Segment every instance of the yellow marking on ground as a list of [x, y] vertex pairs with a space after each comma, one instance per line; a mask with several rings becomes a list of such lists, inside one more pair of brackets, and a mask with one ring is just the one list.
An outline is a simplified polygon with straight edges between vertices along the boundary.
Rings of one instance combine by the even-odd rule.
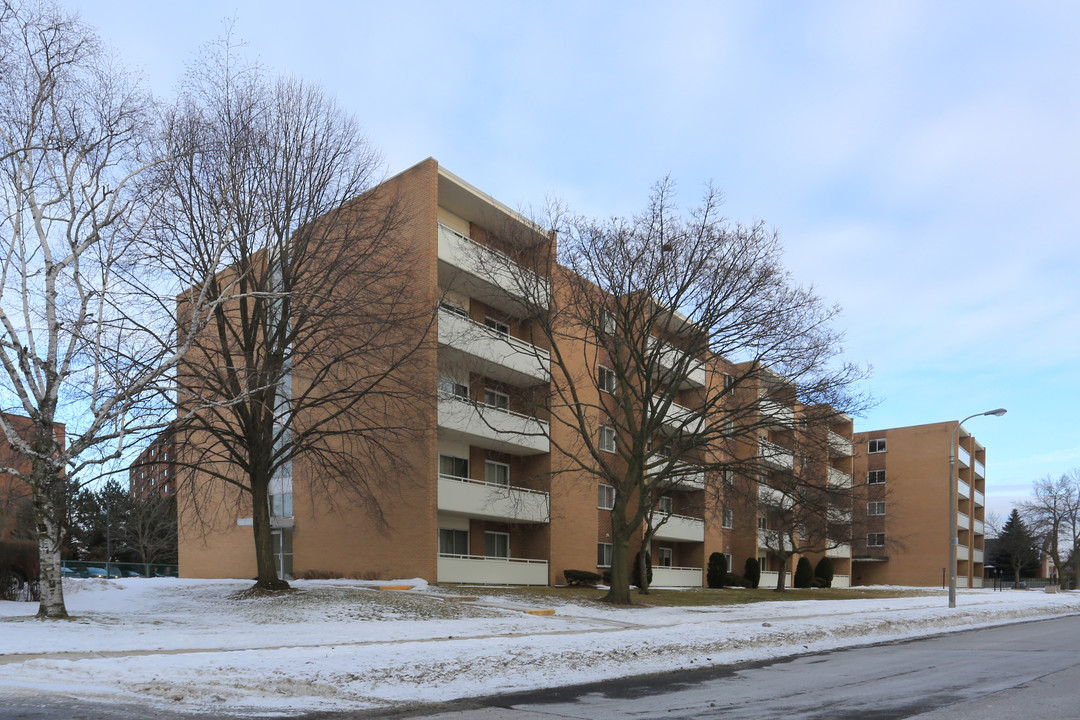
[[386, 585], [382, 586], [378, 586], [380, 590], [410, 590], [414, 588], [410, 585]]
[[540, 616], [547, 616], [554, 615], [555, 613], [554, 609], [531, 609], [524, 611], [528, 614]]

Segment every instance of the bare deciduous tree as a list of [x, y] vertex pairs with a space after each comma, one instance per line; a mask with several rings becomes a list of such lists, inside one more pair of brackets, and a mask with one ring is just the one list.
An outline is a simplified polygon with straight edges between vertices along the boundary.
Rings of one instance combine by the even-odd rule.
[[1033, 482], [1031, 500], [1021, 504], [1020, 512], [1045, 553], [1049, 555], [1059, 573], [1064, 572], [1069, 551], [1074, 551], [1080, 538], [1080, 476], [1074, 472], [1065, 474], [1057, 478], [1046, 476]]
[[479, 256], [499, 282], [511, 282], [535, 333], [550, 349], [551, 383], [535, 399], [550, 418], [554, 471], [574, 473], [613, 486], [611, 584], [608, 601], [629, 604], [629, 544], [647, 522], [646, 539], [668, 518], [659, 498], [673, 495], [671, 516], [694, 507], [718, 511], [733, 486], [719, 480], [727, 473], [755, 482], [760, 468], [760, 437], [773, 425], [762, 407], [772, 399], [760, 380], [764, 371], [785, 379], [803, 405], [835, 408], [835, 413], [855, 411], [862, 401], [852, 390], [864, 372], [837, 359], [841, 337], [831, 326], [837, 312], [808, 288], [796, 286], [782, 267], [780, 239], [763, 226], [730, 225], [719, 215], [720, 195], [710, 189], [698, 207], [683, 215], [676, 206], [671, 182], [657, 184], [647, 208], [638, 217], [605, 221], [562, 217], [557, 211], [541, 224], [557, 231], [558, 263], [547, 245], [506, 228], [499, 238], [507, 253]]
[[[327, 497], [348, 495], [379, 519], [378, 494], [394, 489], [396, 445], [416, 429], [410, 376], [435, 312], [410, 293], [411, 265], [407, 244], [395, 242], [403, 208], [391, 193], [372, 189], [381, 165], [356, 122], [319, 89], [296, 79], [269, 78], [260, 67], [241, 63], [227, 38], [190, 73], [170, 117], [164, 154], [179, 159], [156, 172], [153, 181], [168, 189], [152, 223], [165, 269], [218, 304], [206, 329], [197, 335], [180, 368], [177, 423], [181, 516], [209, 518], [229, 498], [250, 500], [258, 573], [256, 587], [268, 591], [288, 586], [274, 567], [271, 515], [290, 515], [293, 469], [302, 463], [306, 487]], [[184, 328], [187, 306], [201, 299], [181, 293], [178, 322]]]

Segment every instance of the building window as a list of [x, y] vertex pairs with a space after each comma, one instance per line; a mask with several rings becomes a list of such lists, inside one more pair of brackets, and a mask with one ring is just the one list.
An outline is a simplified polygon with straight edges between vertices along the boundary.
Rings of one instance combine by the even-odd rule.
[[489, 389], [485, 389], [484, 396], [484, 402], [487, 407], [505, 412], [509, 412], [509, 396], [501, 392]]
[[599, 312], [599, 329], [602, 333], [611, 334], [615, 333], [617, 325], [614, 314], [606, 310], [602, 309]]
[[616, 440], [615, 429], [610, 426], [601, 426], [599, 433], [599, 449], [606, 452], [615, 453], [617, 449], [616, 444]]
[[726, 373], [723, 375], [724, 387], [724, 393], [730, 393], [733, 389], [735, 382], [735, 378], [731, 375]]
[[768, 562], [767, 555], [761, 555], [758, 559], [760, 571], [764, 572], [768, 571]]
[[279, 578], [285, 580], [293, 580], [293, 554], [292, 531], [286, 528], [271, 531], [271, 535], [274, 560]]
[[734, 472], [731, 470], [723, 470], [723, 480], [724, 484], [729, 485], [733, 485], [734, 481]]
[[612, 560], [612, 544], [608, 543], [598, 543], [597, 567], [610, 567]]
[[[292, 496], [292, 492], [283, 492], [281, 493], [272, 493], [269, 495], [270, 507], [270, 516], [281, 518], [293, 517]], [[168, 492], [168, 486], [165, 484], [163, 492]]]
[[442, 476], [461, 479], [469, 479], [469, 459], [449, 455], [439, 454], [439, 474]]
[[867, 547], [885, 547], [885, 533], [868, 533], [866, 543]]
[[467, 530], [463, 530], [439, 528], [439, 553], [450, 555], [469, 555], [469, 534]]
[[672, 548], [666, 547], [660, 547], [658, 550], [658, 567], [673, 567], [673, 555]]
[[509, 325], [490, 317], [485, 317], [484, 323], [486, 327], [494, 331], [501, 336], [508, 339], [510, 335], [510, 330]]
[[724, 508], [722, 511], [722, 527], [728, 529], [733, 528], [733, 510], [729, 508]]
[[867, 507], [867, 514], [870, 516], [883, 516], [886, 514], [885, 509], [885, 502], [868, 502]]
[[732, 572], [733, 556], [725, 553], [723, 556], [725, 559], [725, 566], [728, 573]]
[[724, 435], [730, 435], [734, 434], [735, 427], [733, 419], [729, 418], [724, 421]]
[[485, 461], [485, 480], [489, 483], [505, 486], [510, 486], [510, 466], [506, 463], [491, 461]]
[[485, 533], [485, 557], [510, 558], [510, 537], [508, 533], [487, 531]]
[[469, 386], [447, 377], [439, 377], [439, 391], [440, 395], [461, 399], [466, 401], [470, 399]]
[[872, 439], [868, 441], [868, 453], [874, 454], [875, 453], [882, 453], [886, 452], [886, 438], [881, 438], [879, 439]]
[[664, 515], [671, 515], [673, 508], [672, 498], [669, 496], [660, 496], [658, 504], [660, 513]]
[[767, 530], [767, 519], [763, 516], [758, 516], [758, 530]]
[[609, 510], [614, 509], [615, 499], [615, 488], [609, 485], [603, 484], [598, 485], [598, 509]]
[[616, 375], [614, 371], [609, 368], [602, 366], [598, 366], [597, 377], [598, 389], [603, 392], [614, 393], [616, 386]]
[[469, 318], [468, 310], [461, 306], [447, 300], [442, 300], [439, 304], [440, 309], [467, 319]]
[[886, 470], [872, 470], [868, 472], [868, 476], [867, 478], [868, 484], [884, 484], [886, 481]]

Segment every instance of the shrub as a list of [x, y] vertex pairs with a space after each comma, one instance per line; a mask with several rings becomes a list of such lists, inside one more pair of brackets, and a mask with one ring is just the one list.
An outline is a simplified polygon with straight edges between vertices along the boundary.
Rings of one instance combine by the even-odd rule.
[[730, 587], [738, 587], [749, 588], [751, 585], [749, 581], [744, 577], [729, 572], [724, 574], [723, 586]]
[[823, 589], [829, 587], [822, 578], [814, 577], [812, 581], [811, 587], [816, 588]]
[[296, 575], [297, 579], [308, 580], [318, 580], [341, 579], [343, 574], [332, 571], [322, 570], [305, 570]]
[[564, 570], [563, 574], [568, 586], [591, 586], [597, 584], [601, 579], [601, 575], [594, 572], [582, 570]]
[[[635, 556], [632, 568], [631, 583], [639, 588], [642, 586], [640, 574], [640, 558], [641, 554], [640, 550]], [[651, 586], [653, 575], [653, 570], [651, 564], [651, 553], [646, 553], [645, 561], [647, 572], [647, 583]]]
[[821, 581], [821, 587], [829, 588], [831, 587], [834, 575], [833, 567], [829, 557], [823, 556], [816, 565], [814, 572], [815, 581]]
[[610, 569], [606, 569], [602, 571], [601, 578], [603, 584], [611, 586], [612, 578]]
[[757, 558], [753, 557], [748, 557], [744, 567], [744, 577], [749, 584], [748, 587], [755, 589], [759, 587], [761, 570]]
[[710, 588], [718, 588], [723, 587], [726, 583], [727, 567], [725, 554], [714, 552], [709, 557], [707, 569], [707, 586]]
[[796, 568], [793, 580], [793, 586], [796, 588], [810, 588], [814, 578], [813, 568], [809, 560], [804, 556], [799, 558]]

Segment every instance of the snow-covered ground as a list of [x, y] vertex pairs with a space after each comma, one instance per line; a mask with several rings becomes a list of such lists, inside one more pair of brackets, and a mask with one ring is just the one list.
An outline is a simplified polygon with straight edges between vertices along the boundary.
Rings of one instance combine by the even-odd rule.
[[0, 693], [44, 692], [158, 703], [176, 709], [235, 713], [373, 708], [601, 680], [612, 677], [755, 660], [1080, 612], [1080, 593], [961, 591], [956, 609], [948, 609], [946, 595], [754, 603], [741, 605], [615, 609], [589, 602], [544, 603], [554, 615], [532, 615], [519, 603], [481, 596], [477, 603], [441, 599], [440, 590], [414, 580], [415, 592], [382, 591], [362, 581], [298, 581], [286, 597], [246, 599], [237, 597], [250, 581], [132, 579], [64, 581], [66, 596], [74, 621], [36, 621], [36, 604], [0, 602]]

